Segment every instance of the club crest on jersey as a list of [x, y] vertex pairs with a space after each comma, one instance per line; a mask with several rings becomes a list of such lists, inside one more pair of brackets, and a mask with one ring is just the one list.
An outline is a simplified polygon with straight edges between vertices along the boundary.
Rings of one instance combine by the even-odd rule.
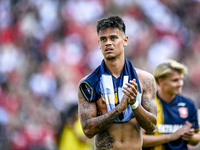
[[179, 109], [178, 110], [181, 118], [187, 118], [188, 116], [188, 108], [186, 107], [179, 107]]

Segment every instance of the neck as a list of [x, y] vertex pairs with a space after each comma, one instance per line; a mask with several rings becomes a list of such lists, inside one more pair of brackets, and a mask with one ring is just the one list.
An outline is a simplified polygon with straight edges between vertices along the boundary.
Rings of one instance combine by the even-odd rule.
[[116, 78], [118, 78], [120, 76], [124, 66], [125, 61], [124, 57], [123, 59], [111, 60], [106, 60], [104, 59], [106, 65], [111, 74]]
[[158, 90], [158, 94], [161, 99], [167, 103], [169, 103], [174, 99], [176, 95], [172, 95], [164, 92], [161, 90], [159, 92]]

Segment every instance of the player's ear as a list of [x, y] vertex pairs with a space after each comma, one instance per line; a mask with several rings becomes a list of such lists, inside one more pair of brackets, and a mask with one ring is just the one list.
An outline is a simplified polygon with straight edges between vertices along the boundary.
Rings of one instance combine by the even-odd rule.
[[124, 46], [127, 46], [128, 42], [128, 37], [125, 37], [124, 40]]
[[163, 78], [158, 78], [158, 85], [161, 85], [163, 80]]
[[100, 47], [100, 42], [98, 38], [98, 44]]

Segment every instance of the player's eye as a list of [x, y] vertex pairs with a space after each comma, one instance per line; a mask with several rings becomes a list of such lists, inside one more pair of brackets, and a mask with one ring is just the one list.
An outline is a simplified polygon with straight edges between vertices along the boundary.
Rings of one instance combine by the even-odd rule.
[[118, 38], [116, 36], [113, 36], [112, 35], [111, 40], [114, 40]]
[[106, 40], [106, 38], [100, 38], [100, 41], [105, 42]]

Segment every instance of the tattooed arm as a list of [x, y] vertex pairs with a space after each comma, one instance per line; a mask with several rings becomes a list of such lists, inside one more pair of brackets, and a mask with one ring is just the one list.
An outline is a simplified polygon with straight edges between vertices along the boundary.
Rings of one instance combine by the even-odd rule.
[[156, 94], [156, 86], [154, 78], [150, 73], [144, 71], [138, 70], [137, 71], [138, 77], [140, 81], [140, 83], [142, 90], [142, 98], [141, 105], [137, 106], [139, 107], [135, 109], [133, 109], [133, 111], [137, 120], [140, 125], [145, 131], [150, 133], [154, 130], [155, 130], [157, 118], [156, 116], [157, 114]]
[[113, 109], [107, 113], [103, 115], [99, 116], [97, 114], [99, 113], [95, 102], [87, 102], [83, 96], [79, 88], [78, 92], [79, 106], [78, 104], [79, 115], [83, 131], [88, 138], [91, 138], [97, 134], [100, 133], [109, 127], [120, 114], [123, 110], [125, 110], [128, 104], [127, 102], [128, 98], [129, 97], [124, 96], [122, 102], [117, 106]]

